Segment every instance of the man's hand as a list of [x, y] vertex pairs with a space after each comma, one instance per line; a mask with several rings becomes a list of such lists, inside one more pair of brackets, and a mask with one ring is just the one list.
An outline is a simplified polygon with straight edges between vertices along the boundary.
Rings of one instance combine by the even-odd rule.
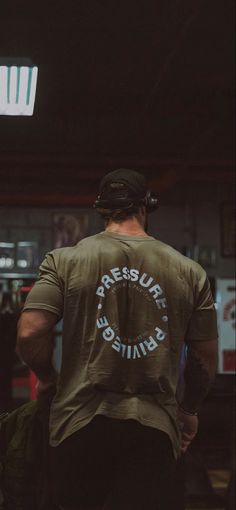
[[180, 451], [181, 449], [181, 453], [185, 453], [197, 433], [198, 429], [199, 420], [197, 415], [189, 415], [185, 413], [180, 409], [182, 408], [178, 408], [178, 418], [182, 434], [181, 446]]

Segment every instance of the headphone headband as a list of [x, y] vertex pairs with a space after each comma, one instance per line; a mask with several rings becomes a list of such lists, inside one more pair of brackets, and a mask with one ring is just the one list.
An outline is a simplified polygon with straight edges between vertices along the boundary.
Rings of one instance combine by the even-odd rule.
[[94, 208], [113, 209], [128, 209], [134, 206], [142, 206], [142, 205], [146, 207], [148, 213], [154, 212], [158, 207], [158, 200], [156, 195], [150, 191], [147, 191], [146, 195], [142, 198], [136, 197], [131, 197], [126, 194], [125, 196], [124, 192], [119, 196], [113, 197], [102, 198], [102, 194], [98, 196], [94, 203]]

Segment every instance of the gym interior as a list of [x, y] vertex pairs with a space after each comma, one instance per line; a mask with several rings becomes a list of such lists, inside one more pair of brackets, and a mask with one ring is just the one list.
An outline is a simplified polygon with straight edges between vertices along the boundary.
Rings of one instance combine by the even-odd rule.
[[[35, 376], [15, 353], [16, 326], [27, 295], [38, 277], [38, 268], [46, 253], [56, 248], [75, 245], [80, 240], [103, 230], [103, 224], [93, 207], [101, 177], [108, 171], [119, 168], [129, 168], [145, 173], [150, 188], [158, 197], [160, 208], [149, 216], [149, 233], [202, 265], [209, 278], [216, 308], [219, 336], [217, 373], [214, 384], [201, 409], [199, 432], [185, 456], [178, 461], [174, 510], [191, 510], [198, 509], [233, 510], [235, 506], [235, 306], [235, 207], [234, 82], [234, 2], [170, 0], [164, 3], [156, 0], [120, 2], [47, 2], [43, 0], [37, 5], [27, 0], [22, 5], [13, 0], [3, 3], [0, 56], [0, 412], [10, 412], [19, 406], [36, 398]], [[60, 371], [62, 321], [55, 327], [54, 350], [54, 366]], [[26, 101], [24, 106], [21, 73], [21, 68], [30, 69], [26, 83]], [[14, 93], [11, 80], [14, 75], [16, 88]]]

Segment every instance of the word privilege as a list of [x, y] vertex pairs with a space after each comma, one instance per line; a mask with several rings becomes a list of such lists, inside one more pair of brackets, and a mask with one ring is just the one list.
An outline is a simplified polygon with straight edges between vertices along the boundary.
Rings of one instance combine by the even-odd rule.
[[153, 336], [150, 336], [142, 341], [134, 344], [133, 345], [122, 343], [119, 336], [116, 336], [115, 331], [109, 325], [108, 319], [104, 316], [97, 320], [97, 327], [102, 330], [102, 335], [103, 339], [107, 342], [112, 342], [112, 348], [116, 350], [123, 358], [130, 359], [136, 359], [145, 356], [150, 352], [156, 349], [161, 342], [166, 338], [166, 334], [159, 326], [155, 327], [155, 332]]

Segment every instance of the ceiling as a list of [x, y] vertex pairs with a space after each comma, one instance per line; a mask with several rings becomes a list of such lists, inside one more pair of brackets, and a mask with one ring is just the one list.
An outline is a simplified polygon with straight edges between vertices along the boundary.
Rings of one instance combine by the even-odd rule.
[[143, 170], [155, 186], [162, 191], [185, 179], [229, 182], [233, 179], [234, 159], [234, 0], [120, 0], [63, 0], [38, 2], [13, 0], [2, 0], [0, 42], [0, 57], [31, 57], [39, 70], [34, 117], [0, 117], [0, 204], [21, 203], [78, 203], [87, 203], [96, 191], [99, 179], [109, 169], [127, 167]]

